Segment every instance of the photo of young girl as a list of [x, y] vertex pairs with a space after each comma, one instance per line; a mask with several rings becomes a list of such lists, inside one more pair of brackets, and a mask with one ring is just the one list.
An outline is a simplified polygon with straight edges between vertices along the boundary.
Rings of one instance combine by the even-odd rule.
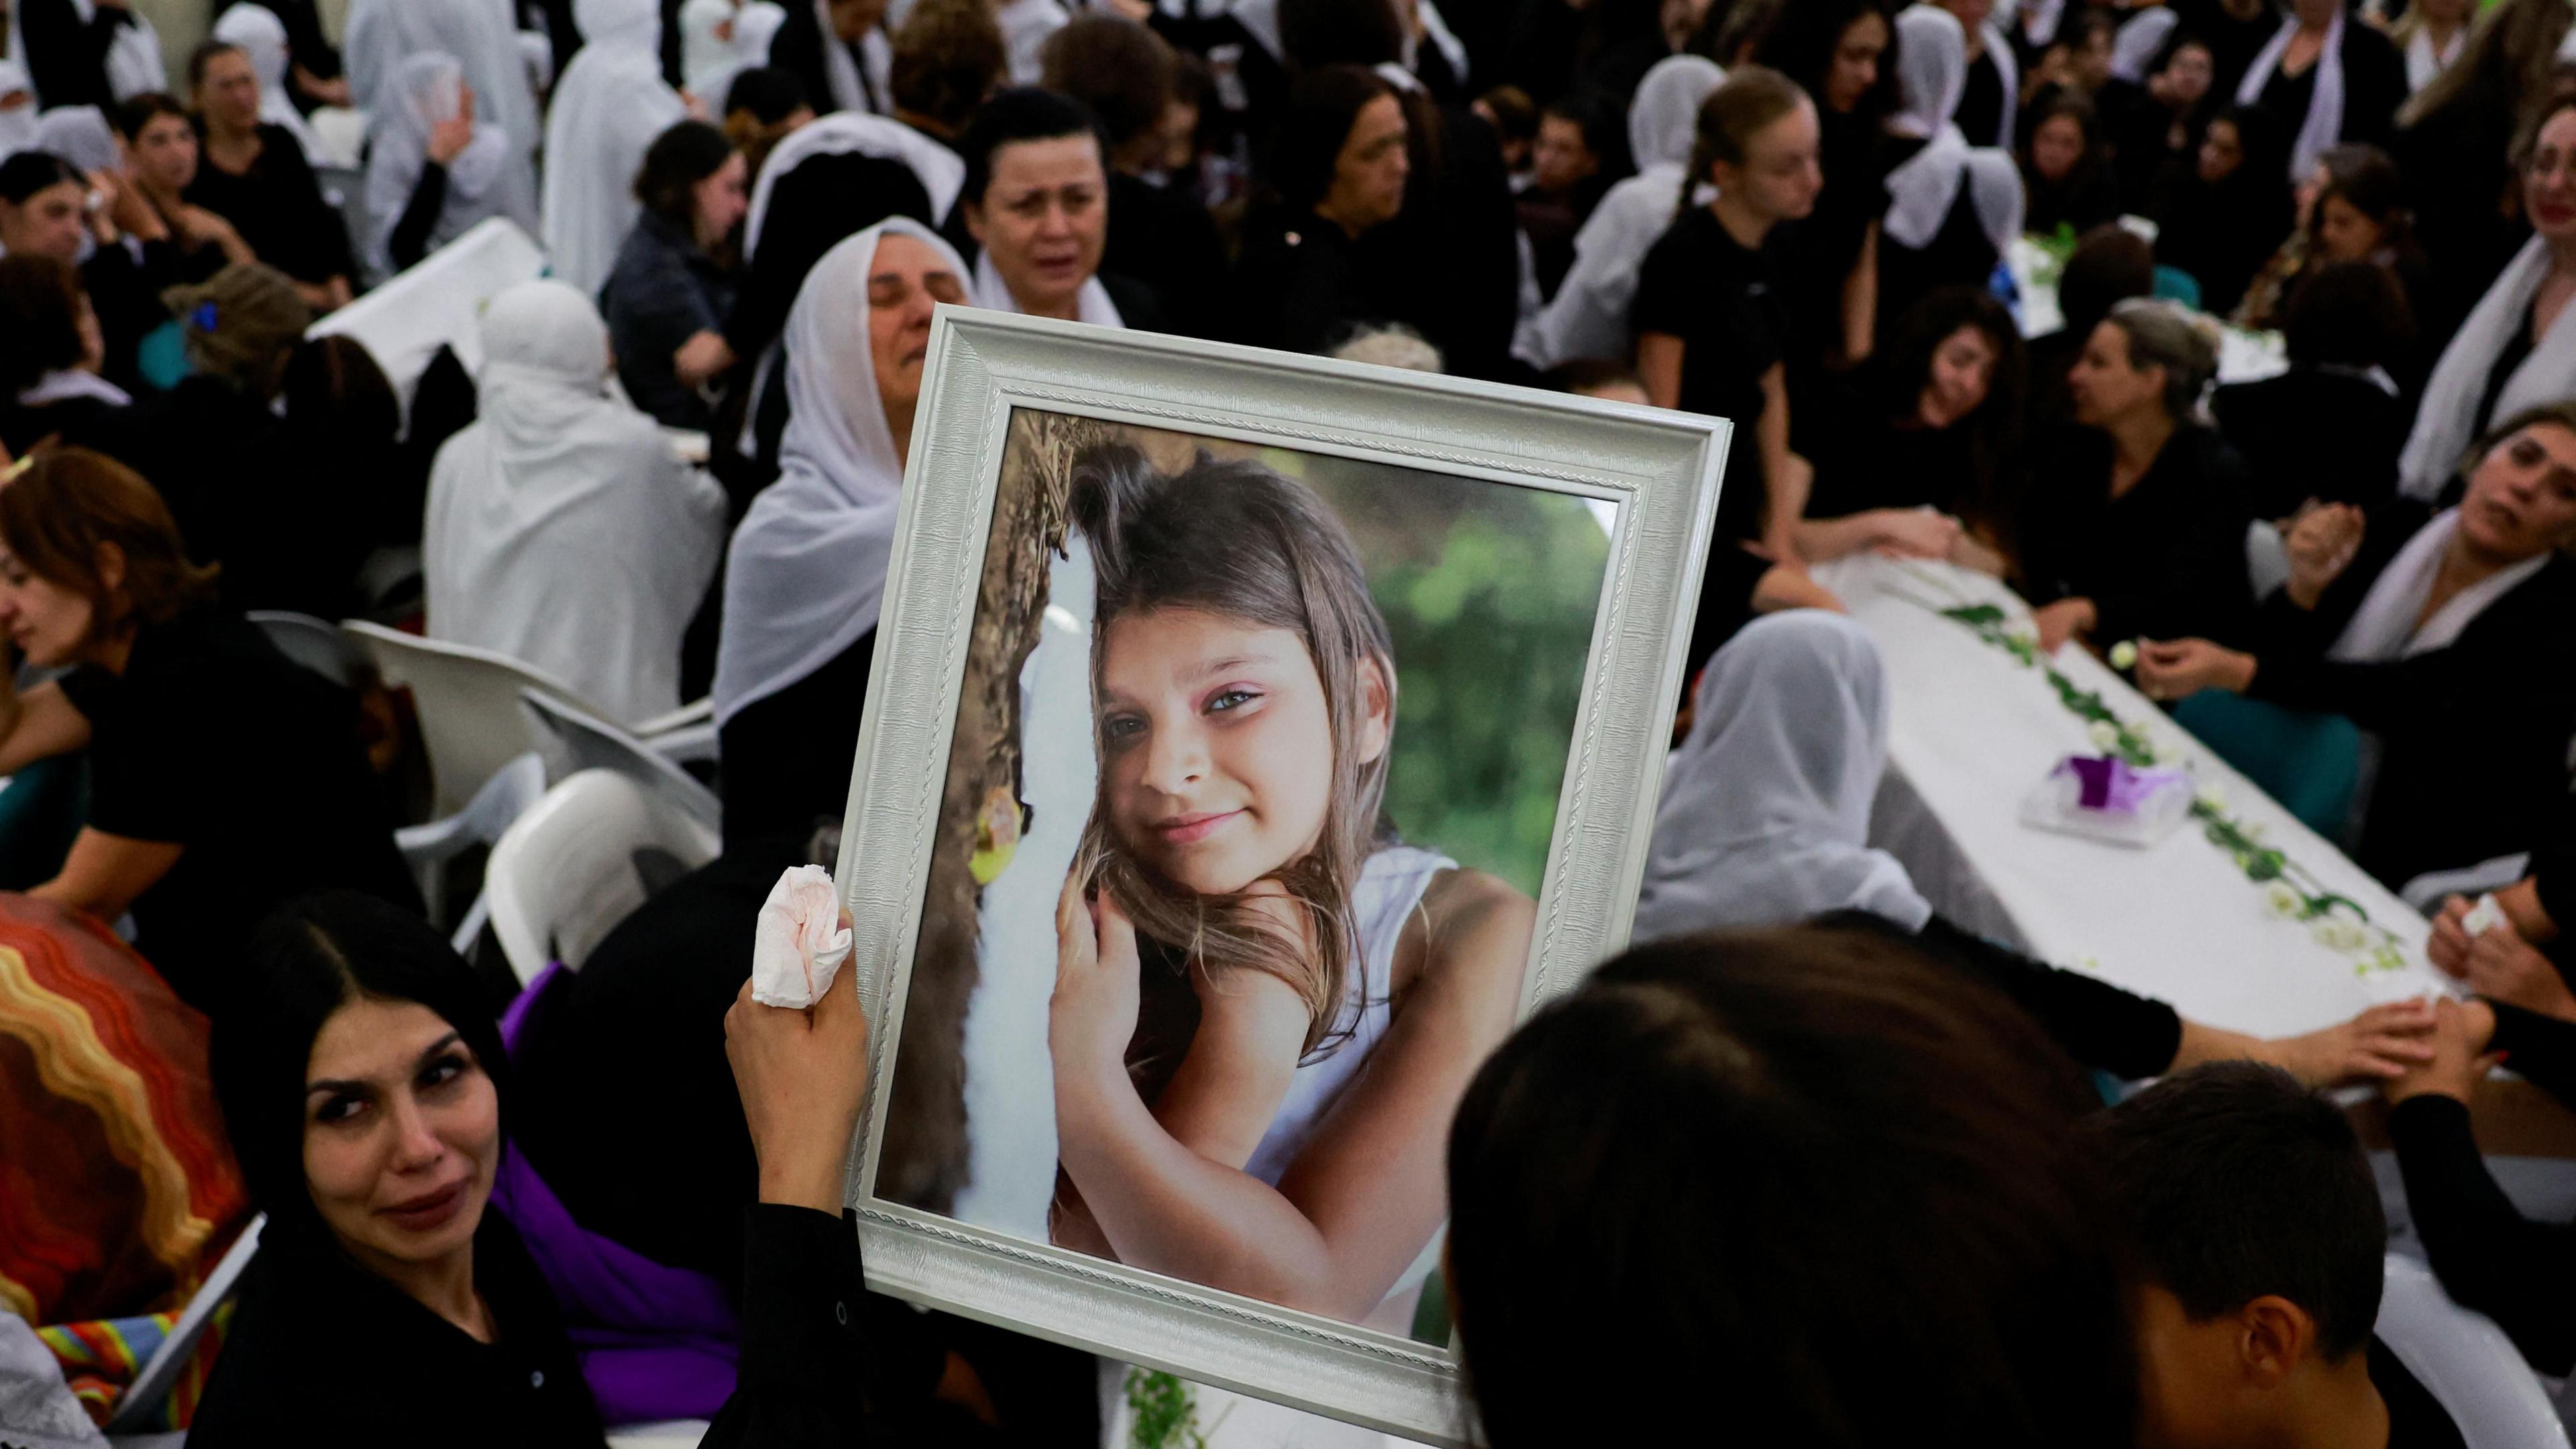
[[[1518, 1019], [1535, 921], [1539, 857], [1496, 836], [1547, 841], [1608, 547], [1579, 498], [1095, 425], [1041, 439], [1015, 426], [1013, 447], [1054, 457], [1020, 471], [1042, 514], [1060, 511], [1036, 638], [1017, 670], [1009, 789], [976, 805], [972, 987], [957, 1041], [966, 1132], [964, 1185], [940, 1211], [1133, 1268], [1392, 1333], [1445, 1342], [1448, 1328], [1436, 1282], [1447, 1127], [1470, 1076]], [[1481, 706], [1433, 646], [1508, 626], [1494, 601], [1529, 588], [1526, 560], [1478, 553], [1536, 529], [1567, 575], [1539, 659], [1570, 675], [1552, 687], [1501, 679]], [[1502, 751], [1415, 736], [1459, 715], [1514, 717], [1513, 693], [1546, 700], [1533, 744]], [[918, 1010], [963, 933], [926, 920], [910, 998]], [[985, 757], [965, 737], [949, 772], [952, 803]], [[889, 1117], [890, 1139], [923, 1089], [899, 1070]], [[1040, 586], [1004, 568], [999, 522], [985, 581]], [[1458, 843], [1404, 833], [1407, 818], [1454, 825]], [[1422, 783], [1473, 799], [1430, 804]], [[1427, 645], [1400, 659], [1399, 637]]]

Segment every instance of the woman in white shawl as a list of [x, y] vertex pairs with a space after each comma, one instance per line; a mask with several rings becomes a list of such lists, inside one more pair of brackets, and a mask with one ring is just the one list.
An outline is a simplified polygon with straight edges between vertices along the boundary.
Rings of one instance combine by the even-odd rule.
[[[534, 236], [539, 226], [533, 158], [543, 134], [538, 102], [519, 43], [512, 0], [352, 0], [342, 49], [353, 100], [381, 128], [383, 113], [414, 92], [401, 81], [409, 62], [430, 51], [451, 56], [474, 94], [481, 119], [498, 127], [508, 141], [492, 173], [493, 214], [508, 215]], [[377, 226], [385, 225], [384, 213], [370, 208]]]
[[656, 0], [574, 0], [574, 13], [585, 42], [566, 67], [554, 93], [546, 131], [543, 240], [552, 273], [594, 298], [614, 267], [618, 250], [641, 212], [632, 188], [646, 151], [656, 137], [687, 114], [685, 102], [664, 82], [658, 50], [660, 19]]
[[495, 650], [559, 678], [621, 723], [631, 724], [678, 708], [681, 638], [705, 594], [723, 545], [725, 494], [707, 475], [683, 463], [650, 418], [609, 393], [609, 333], [591, 301], [562, 281], [524, 282], [493, 297], [480, 326], [485, 361], [478, 381], [478, 419], [441, 447], [432, 472], [422, 541], [428, 633], [433, 638]]
[[1890, 154], [1897, 162], [1886, 181], [1890, 199], [1881, 232], [1881, 280], [1876, 312], [1882, 331], [1925, 294], [1944, 285], [1984, 285], [2005, 248], [2021, 233], [2025, 198], [2022, 178], [2011, 154], [1989, 147], [1973, 146], [1952, 120], [1966, 85], [1966, 39], [1957, 19], [1945, 9], [1921, 3], [1902, 11], [1896, 20], [1899, 108], [1887, 127], [1898, 140]]
[[[49, 152], [68, 161], [85, 174], [100, 172], [115, 174], [124, 163], [117, 137], [103, 113], [95, 106], [74, 106], [47, 110], [37, 121], [31, 143], [25, 148]], [[6, 79], [0, 79], [0, 90], [6, 89]]]
[[2576, 298], [2576, 100], [2562, 100], [2546, 115], [2521, 173], [2523, 205], [2535, 234], [2492, 284], [2444, 350], [2429, 379], [2400, 463], [2400, 490], [2416, 499], [2433, 500], [2449, 485], [2464, 454], [2495, 419], [2576, 395], [2576, 308], [2567, 304]]
[[516, 216], [509, 203], [517, 167], [510, 140], [501, 127], [479, 118], [480, 95], [468, 87], [455, 57], [434, 51], [408, 57], [395, 71], [374, 114], [365, 194], [371, 229], [365, 262], [378, 277], [398, 271], [490, 216]]
[[956, 253], [927, 226], [895, 217], [834, 246], [811, 271], [791, 311], [783, 339], [790, 417], [780, 444], [780, 478], [757, 497], [731, 541], [713, 694], [723, 756], [724, 818], [727, 841], [810, 829], [815, 817], [839, 814], [845, 799], [935, 304], [964, 302], [968, 270]]
[[259, 121], [284, 128], [296, 141], [309, 165], [325, 165], [330, 159], [308, 123], [294, 105], [287, 85], [290, 62], [289, 38], [285, 25], [274, 12], [260, 5], [236, 4], [219, 16], [212, 30], [212, 39], [240, 48], [248, 58], [260, 86]]
[[2413, 1002], [2370, 1008], [2351, 1020], [2304, 1036], [2266, 1040], [2219, 1030], [2181, 1017], [2168, 1006], [2022, 957], [1942, 921], [1893, 856], [1865, 845], [1874, 798], [1887, 765], [1889, 695], [1878, 650], [1864, 630], [1842, 615], [1798, 609], [1756, 620], [1717, 653], [1701, 680], [1691, 732], [1668, 766], [1632, 937], [1639, 944], [1699, 931], [1796, 925], [1827, 915], [1846, 930], [1868, 925], [1913, 938], [1936, 958], [1981, 977], [2021, 1003], [2084, 1065], [2132, 1080], [2216, 1060], [2251, 1059], [2277, 1064], [2313, 1086], [2388, 1077], [2427, 1054], [2421, 1039], [2430, 1018]]
[[1518, 328], [1513, 353], [1542, 372], [1574, 358], [1628, 358], [1635, 349], [1627, 318], [1641, 263], [1676, 214], [1700, 105], [1724, 80], [1724, 70], [1702, 57], [1681, 54], [1661, 61], [1648, 71], [1631, 102], [1628, 115], [1629, 138], [1638, 173], [1617, 183], [1606, 194], [1574, 238], [1575, 260], [1545, 308]]
[[698, 100], [711, 118], [721, 119], [732, 81], [742, 70], [765, 64], [774, 35], [787, 18], [787, 11], [774, 0], [687, 0], [681, 10], [683, 91]]
[[[1097, 120], [1080, 102], [1049, 91], [1014, 87], [986, 100], [957, 142], [967, 168], [959, 206], [965, 226], [979, 248], [972, 285], [973, 302], [980, 307], [1116, 327], [1127, 325], [1098, 269], [1107, 237], [1109, 200]], [[1131, 309], [1150, 307], [1139, 288], [1128, 299]]]
[[2294, 186], [2309, 176], [2325, 152], [2343, 141], [2386, 145], [2395, 112], [2409, 94], [2405, 64], [2392, 42], [2381, 31], [2350, 16], [2343, 0], [2292, 0], [2291, 12], [2245, 72], [2235, 94], [2239, 106], [2263, 106], [2294, 139], [2286, 176]]

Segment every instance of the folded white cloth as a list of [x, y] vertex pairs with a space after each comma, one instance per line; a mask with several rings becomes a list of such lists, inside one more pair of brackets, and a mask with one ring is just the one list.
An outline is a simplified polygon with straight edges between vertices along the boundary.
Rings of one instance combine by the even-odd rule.
[[763, 1005], [805, 1010], [821, 999], [852, 950], [852, 932], [840, 926], [840, 901], [830, 874], [817, 865], [801, 865], [785, 871], [758, 913], [752, 967], [753, 999]]

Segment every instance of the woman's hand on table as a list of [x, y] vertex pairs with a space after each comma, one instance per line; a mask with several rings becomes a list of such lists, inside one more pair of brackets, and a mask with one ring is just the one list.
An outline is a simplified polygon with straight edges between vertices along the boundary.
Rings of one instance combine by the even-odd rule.
[[2434, 1020], [2430, 1038], [2433, 1049], [2430, 1061], [2385, 1083], [2383, 1093], [2392, 1104], [2423, 1095], [2446, 1096], [2465, 1102], [2478, 1081], [2484, 1078], [2501, 1058], [2485, 1053], [2495, 1029], [2494, 1013], [2485, 1003], [2474, 999], [2464, 1002], [2445, 999], [2434, 1003]]
[[[726, 1047], [758, 1161], [760, 1200], [840, 1214], [850, 1146], [864, 1108], [868, 1083], [869, 1027], [851, 975], [845, 972], [807, 1010], [773, 1007], [754, 1002], [748, 978], [725, 1018]], [[841, 928], [851, 927], [845, 911]]]
[[2261, 1041], [2250, 1053], [2254, 1058], [2282, 1068], [2309, 1087], [2322, 1089], [2353, 1083], [2379, 1083], [2398, 1079], [2431, 1063], [2435, 1054], [2431, 1038], [2434, 1027], [2434, 1010], [2423, 1000], [2411, 1000], [2372, 1006], [2351, 1019], [2309, 1034]]
[[2039, 633], [2038, 651], [2044, 656], [2052, 655], [2068, 641], [2090, 632], [2098, 624], [2098, 612], [2091, 600], [2079, 597], [2058, 600], [2033, 611], [2032, 620]]
[[2141, 692], [2158, 701], [2180, 700], [2205, 688], [2216, 688], [2232, 693], [2244, 693], [2254, 678], [2258, 661], [2251, 655], [2196, 638], [2171, 641], [2141, 641], [2134, 673]]

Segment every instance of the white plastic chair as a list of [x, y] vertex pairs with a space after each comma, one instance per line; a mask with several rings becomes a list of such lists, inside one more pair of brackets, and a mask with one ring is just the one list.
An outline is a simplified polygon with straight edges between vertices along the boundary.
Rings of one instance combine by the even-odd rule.
[[651, 745], [615, 725], [533, 689], [522, 693], [522, 703], [563, 764], [559, 775], [589, 769], [611, 769], [624, 774], [710, 830], [721, 831], [721, 802], [713, 792]]
[[606, 1437], [609, 1449], [692, 1449], [699, 1444], [711, 1427], [710, 1421], [684, 1420], [633, 1426], [610, 1431]]
[[2468, 1449], [2569, 1449], [2569, 1437], [2540, 1381], [2504, 1332], [2491, 1320], [2451, 1301], [2427, 1266], [2411, 1257], [2389, 1254], [2376, 1334], [2453, 1419]]
[[375, 663], [365, 646], [345, 633], [337, 624], [308, 615], [287, 611], [249, 611], [245, 617], [260, 627], [274, 645], [292, 661], [350, 690], [362, 689], [378, 675]]
[[[542, 800], [548, 782], [544, 758], [530, 750], [496, 771], [463, 809], [437, 820], [396, 830], [396, 844], [419, 883], [432, 921], [445, 921], [445, 865], [474, 846], [495, 847], [509, 827]], [[487, 918], [487, 902], [479, 891], [454, 933], [453, 944], [460, 955], [469, 953]]]
[[553, 959], [576, 971], [600, 940], [659, 889], [716, 857], [722, 844], [717, 831], [628, 774], [613, 769], [587, 769], [565, 779], [505, 833], [490, 855], [485, 888], [492, 928], [522, 985], [530, 983]]
[[121, 1399], [105, 1430], [112, 1434], [135, 1433], [168, 1396], [193, 1357], [197, 1345], [217, 1309], [230, 1294], [256, 1252], [265, 1222], [264, 1214], [253, 1218], [202, 1284]]
[[2517, 883], [2529, 873], [2531, 856], [2528, 852], [2502, 856], [2464, 868], [2426, 873], [2407, 881], [2398, 894], [2408, 907], [2423, 915], [2433, 915], [2447, 896], [2459, 895], [2471, 898]]

